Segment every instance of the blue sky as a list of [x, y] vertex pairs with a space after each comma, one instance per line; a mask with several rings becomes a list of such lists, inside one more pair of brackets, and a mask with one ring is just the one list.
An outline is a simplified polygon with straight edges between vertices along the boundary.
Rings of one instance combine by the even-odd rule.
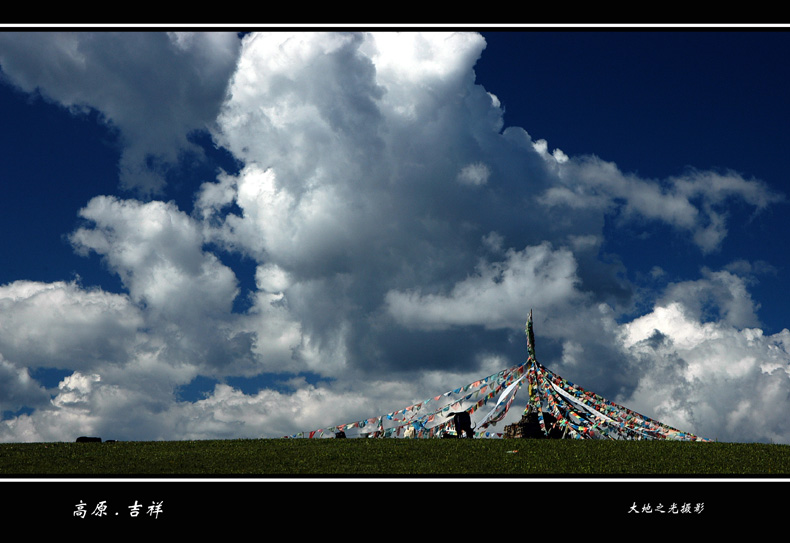
[[783, 417], [790, 389], [786, 284], [790, 267], [784, 246], [788, 189], [783, 154], [788, 145], [788, 34], [783, 31], [590, 30], [463, 32], [260, 33], [240, 37], [234, 32], [0, 32], [0, 187], [0, 441], [68, 441], [87, 433], [110, 439], [176, 439], [276, 437], [387, 413], [524, 360], [523, 320], [534, 310], [539, 361], [567, 379], [677, 427], [719, 440], [790, 442], [790, 427]]
[[[496, 93], [505, 106], [507, 123], [523, 127], [537, 138], [544, 138], [570, 155], [593, 154], [616, 163], [620, 170], [659, 180], [680, 174], [688, 168], [739, 172], [744, 178], [761, 180], [779, 194], [787, 195], [790, 184], [784, 164], [778, 159], [790, 143], [784, 122], [790, 117], [790, 104], [782, 97], [788, 86], [788, 71], [781, 67], [781, 56], [788, 46], [786, 31], [728, 31], [720, 29], [703, 31], [557, 32], [486, 33], [488, 46], [476, 69], [479, 79], [496, 81]], [[760, 316], [765, 330], [775, 334], [787, 326], [785, 309], [789, 302], [783, 270], [789, 269], [786, 252], [776, 250], [776, 242], [788, 227], [786, 204], [774, 206], [757, 216], [736, 204], [729, 208], [734, 223], [749, 227], [732, 227], [719, 249], [701, 257], [692, 248], [673, 245], [674, 251], [688, 251], [687, 258], [668, 258], [665, 245], [654, 250], [634, 237], [611, 235], [606, 244], [627, 262], [628, 273], [647, 272], [654, 263], [681, 278], [697, 272], [700, 265], [719, 268], [736, 259], [771, 264], [777, 272], [762, 276], [751, 292], [759, 292]], [[516, 58], [523, 69], [504, 70], [500, 62]]]

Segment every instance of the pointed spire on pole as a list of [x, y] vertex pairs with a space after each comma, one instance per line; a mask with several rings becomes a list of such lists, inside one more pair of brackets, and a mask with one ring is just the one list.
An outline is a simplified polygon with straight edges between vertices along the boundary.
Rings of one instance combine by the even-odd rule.
[[533, 331], [532, 312], [531, 308], [529, 315], [526, 325], [527, 344], [529, 356], [533, 361], [536, 361], [534, 347], [534, 336]]

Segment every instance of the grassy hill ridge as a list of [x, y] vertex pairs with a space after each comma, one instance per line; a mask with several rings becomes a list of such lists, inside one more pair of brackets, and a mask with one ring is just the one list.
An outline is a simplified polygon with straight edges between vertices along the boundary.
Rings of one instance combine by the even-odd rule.
[[43, 476], [155, 476], [309, 477], [324, 476], [465, 477], [610, 476], [725, 477], [738, 476], [761, 477], [790, 477], [790, 446], [769, 444], [664, 442], [656, 441], [506, 440], [482, 440], [292, 439], [243, 439], [229, 440], [84, 443], [20, 443], [0, 444], [0, 478]]

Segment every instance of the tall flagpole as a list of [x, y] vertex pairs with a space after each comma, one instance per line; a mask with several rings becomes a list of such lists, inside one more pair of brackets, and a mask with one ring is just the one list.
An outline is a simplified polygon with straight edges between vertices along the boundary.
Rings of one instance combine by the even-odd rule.
[[526, 325], [527, 345], [529, 357], [533, 362], [537, 362], [535, 355], [534, 344], [533, 324], [532, 319], [532, 310], [530, 310], [529, 316]]
[[[527, 371], [532, 372], [537, 361], [535, 356], [533, 327], [532, 310], [531, 308], [525, 330], [527, 340], [528, 358], [527, 362], [528, 366]], [[529, 398], [524, 411], [525, 417], [529, 412], [538, 412], [540, 401], [538, 395], [538, 383], [534, 381], [532, 377], [528, 378], [529, 386]]]

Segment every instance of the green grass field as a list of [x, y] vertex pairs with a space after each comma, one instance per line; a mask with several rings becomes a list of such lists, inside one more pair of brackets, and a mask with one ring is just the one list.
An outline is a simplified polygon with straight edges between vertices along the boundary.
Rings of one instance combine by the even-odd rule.
[[0, 444], [0, 477], [65, 476], [186, 476], [279, 477], [352, 476], [434, 477], [645, 476], [683, 477], [688, 476], [768, 476], [790, 476], [790, 446], [762, 444], [548, 440], [484, 440], [264, 439], [162, 442]]

